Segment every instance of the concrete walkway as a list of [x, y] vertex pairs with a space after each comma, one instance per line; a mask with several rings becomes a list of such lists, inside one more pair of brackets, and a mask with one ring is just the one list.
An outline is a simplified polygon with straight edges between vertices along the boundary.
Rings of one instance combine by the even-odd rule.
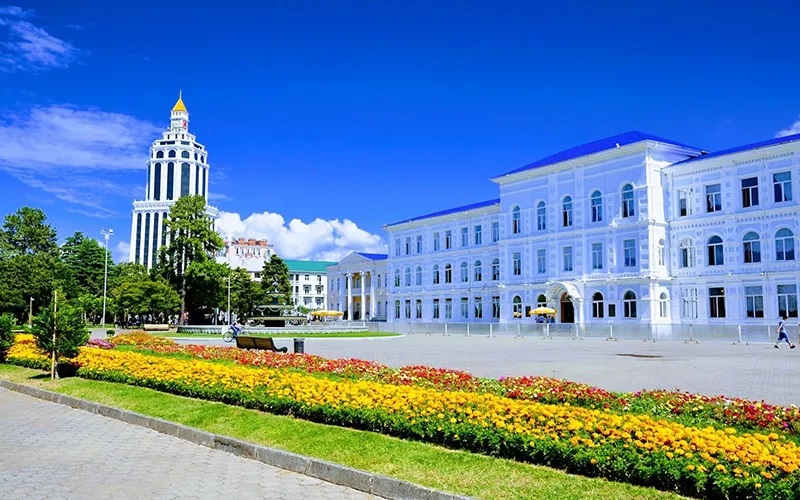
[[377, 498], [365, 493], [198, 445], [151, 430], [6, 390], [0, 389], [0, 480], [0, 499], [96, 499], [119, 498], [156, 499], [195, 499], [238, 498], [283, 499], [320, 498], [340, 500]]

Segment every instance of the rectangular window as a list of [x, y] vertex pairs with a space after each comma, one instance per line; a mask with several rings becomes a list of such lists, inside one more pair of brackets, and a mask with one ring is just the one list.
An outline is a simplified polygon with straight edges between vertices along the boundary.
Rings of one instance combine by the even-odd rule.
[[411, 239], [410, 237], [406, 237], [405, 242], [405, 255], [409, 255], [411, 252]]
[[482, 243], [482, 229], [481, 225], [478, 225], [474, 226], [474, 244], [477, 245], [481, 245]]
[[439, 319], [440, 315], [440, 299], [433, 299], [432, 314], [432, 318], [435, 319]]
[[517, 276], [521, 276], [522, 272], [521, 271], [521, 252], [515, 252], [512, 254], [513, 270], [513, 275]]
[[499, 319], [500, 317], [500, 297], [498, 296], [492, 296], [492, 318], [495, 319]]
[[616, 315], [616, 304], [609, 304], [608, 307], [608, 317], [611, 318], [615, 317]]
[[466, 297], [462, 297], [460, 302], [461, 308], [461, 319], [465, 320], [469, 319], [469, 299]]
[[500, 268], [499, 261], [498, 259], [494, 259], [492, 263], [492, 281], [496, 281], [500, 279]]
[[709, 289], [709, 314], [711, 318], [726, 318], [725, 297], [725, 291], [723, 287], [714, 287]]
[[461, 229], [461, 247], [467, 247], [469, 243], [468, 244], [469, 238], [469, 232], [468, 227], [464, 227], [462, 228]]
[[401, 254], [401, 243], [400, 239], [395, 239], [395, 254], [396, 256], [400, 256]]
[[623, 240], [624, 260], [624, 267], [636, 267], [636, 250], [635, 246], [636, 244], [635, 240], [631, 239]]
[[395, 318], [398, 319], [402, 316], [400, 316], [401, 312], [401, 304], [399, 300], [395, 300]]
[[573, 271], [573, 251], [572, 246], [568, 246], [563, 248], [563, 268], [565, 272]]
[[603, 270], [603, 243], [591, 243], [592, 259], [592, 270]]
[[705, 187], [706, 199], [706, 203], [707, 213], [717, 212], [722, 210], [721, 193], [721, 184], [714, 184], [712, 185], [708, 185]]
[[411, 300], [405, 300], [405, 318], [410, 320], [411, 316]]
[[774, 196], [774, 200], [776, 203], [780, 202], [791, 201], [792, 199], [791, 172], [782, 172], [780, 173], [773, 174]]
[[450, 298], [446, 298], [445, 301], [445, 319], [452, 319], [452, 299]]
[[499, 240], [499, 222], [493, 222], [492, 225], [492, 242], [498, 242]]
[[545, 274], [547, 272], [547, 268], [546, 249], [537, 249], [537, 273], [541, 274]]
[[416, 302], [415, 313], [416, 313], [415, 318], [418, 319], [422, 319], [422, 307], [423, 309], [422, 300], [417, 298]]
[[418, 235], [416, 238], [416, 253], [418, 254], [422, 253], [422, 235]]
[[474, 299], [474, 318], [477, 319], [482, 319], [483, 315], [482, 308], [482, 299], [481, 297], [477, 297], [475, 298]]
[[452, 247], [452, 231], [448, 229], [445, 233], [445, 249], [451, 249]]
[[760, 286], [744, 286], [745, 293], [746, 309], [746, 314], [748, 318], [764, 318], [763, 296], [762, 287]]
[[435, 251], [439, 251], [440, 249], [440, 233], [438, 232], [434, 232], [433, 237], [433, 250]]
[[679, 217], [682, 217], [690, 215], [693, 213], [692, 200], [692, 196], [693, 194], [692, 190], [678, 190], [678, 213]]
[[781, 317], [798, 318], [797, 285], [777, 285], [778, 299], [778, 312]]
[[741, 179], [742, 203], [742, 207], [747, 208], [759, 205], [758, 188], [758, 178], [756, 177]]

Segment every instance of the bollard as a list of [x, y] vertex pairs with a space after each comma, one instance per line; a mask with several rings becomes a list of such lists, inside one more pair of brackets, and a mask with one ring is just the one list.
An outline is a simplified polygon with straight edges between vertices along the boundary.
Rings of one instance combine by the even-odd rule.
[[465, 336], [469, 337], [470, 335], [471, 337], [470, 330], [470, 323], [468, 322], [466, 326], [467, 329], [466, 332]]
[[490, 338], [494, 336], [493, 333], [493, 325], [491, 322], [489, 325], [489, 336]]
[[521, 326], [518, 322], [517, 327], [518, 325], [518, 332], [517, 337], [520, 338], [522, 337], [521, 332]]
[[738, 335], [738, 344], [742, 344], [742, 325], [740, 324], [741, 325], [737, 325]]
[[545, 337], [543, 338], [548, 338], [552, 339], [552, 337], [550, 333], [550, 330], [549, 323], [545, 323]]
[[444, 334], [442, 335], [446, 336], [448, 335], [448, 331], [447, 324], [446, 322], [444, 325]]
[[293, 352], [296, 353], [300, 353], [300, 354], [304, 353], [304, 339], [302, 338], [294, 338], [293, 341]]
[[608, 340], [616, 341], [617, 339], [614, 337], [613, 332], [613, 324], [609, 323], [609, 337], [605, 340], [609, 341]]

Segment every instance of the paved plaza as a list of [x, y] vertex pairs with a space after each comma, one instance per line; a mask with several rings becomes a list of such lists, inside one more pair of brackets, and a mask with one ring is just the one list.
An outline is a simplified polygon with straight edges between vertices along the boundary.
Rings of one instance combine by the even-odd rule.
[[[785, 343], [778, 349], [767, 343], [743, 345], [720, 342], [685, 343], [681, 342], [648, 342], [628, 340], [610, 341], [591, 339], [583, 340], [472, 336], [409, 335], [403, 337], [347, 339], [305, 339], [305, 352], [331, 358], [356, 358], [377, 361], [391, 366], [422, 365], [460, 369], [481, 376], [492, 377], [530, 375], [550, 376], [582, 382], [617, 391], [663, 388], [760, 400], [783, 405], [800, 404], [800, 348], [791, 351]], [[292, 339], [277, 338], [275, 344], [292, 349]], [[229, 345], [217, 339], [196, 339], [191, 342]]]
[[273, 499], [322, 498], [335, 500], [376, 498], [365, 493], [198, 445], [148, 429], [6, 390], [0, 389], [0, 453], [0, 499], [105, 499], [109, 498], [182, 499], [246, 498]]

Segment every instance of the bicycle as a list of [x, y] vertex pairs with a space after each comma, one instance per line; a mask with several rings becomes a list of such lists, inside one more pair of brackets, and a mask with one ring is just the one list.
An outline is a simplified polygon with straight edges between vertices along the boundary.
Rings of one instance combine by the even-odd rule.
[[234, 328], [233, 326], [229, 326], [229, 327], [222, 335], [222, 339], [226, 342], [230, 342], [237, 337], [238, 337], [238, 335], [241, 330], [241, 328]]

